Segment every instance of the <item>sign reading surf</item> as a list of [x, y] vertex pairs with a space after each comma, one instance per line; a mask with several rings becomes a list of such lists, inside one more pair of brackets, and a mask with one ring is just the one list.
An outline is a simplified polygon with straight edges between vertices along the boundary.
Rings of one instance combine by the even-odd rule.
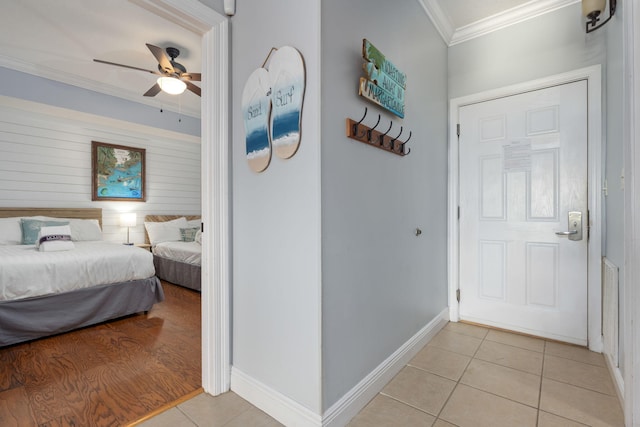
[[360, 78], [359, 95], [384, 108], [401, 118], [404, 118], [405, 102], [404, 103], [406, 84], [406, 74], [401, 71], [390, 61], [373, 45], [367, 39], [363, 39], [363, 45], [362, 49], [363, 57], [366, 62], [362, 65], [367, 78]]

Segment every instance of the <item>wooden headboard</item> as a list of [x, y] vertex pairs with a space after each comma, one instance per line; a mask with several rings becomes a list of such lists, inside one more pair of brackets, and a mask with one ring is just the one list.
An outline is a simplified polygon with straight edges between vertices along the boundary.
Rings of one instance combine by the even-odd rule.
[[[201, 219], [201, 215], [146, 215], [144, 221], [147, 222], [164, 222], [169, 221], [183, 217], [185, 217], [188, 221], [191, 220]], [[149, 237], [145, 227], [145, 243], [150, 243]]]
[[60, 218], [79, 219], [97, 219], [102, 229], [102, 208], [28, 208], [14, 207], [6, 208], [0, 207], [0, 218], [20, 217], [39, 216], [44, 216]]

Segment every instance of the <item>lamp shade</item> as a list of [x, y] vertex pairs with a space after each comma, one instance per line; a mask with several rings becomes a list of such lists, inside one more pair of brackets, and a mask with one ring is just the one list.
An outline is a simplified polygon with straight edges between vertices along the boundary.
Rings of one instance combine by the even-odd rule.
[[603, 13], [606, 5], [606, 0], [582, 0], [582, 12], [584, 17], [598, 16]]
[[122, 213], [120, 217], [120, 225], [123, 227], [135, 227], [137, 222], [136, 213], [134, 212], [130, 212], [132, 213]]
[[186, 84], [181, 80], [177, 78], [173, 77], [160, 77], [156, 80], [158, 84], [163, 91], [169, 94], [175, 95], [182, 94], [186, 88]]

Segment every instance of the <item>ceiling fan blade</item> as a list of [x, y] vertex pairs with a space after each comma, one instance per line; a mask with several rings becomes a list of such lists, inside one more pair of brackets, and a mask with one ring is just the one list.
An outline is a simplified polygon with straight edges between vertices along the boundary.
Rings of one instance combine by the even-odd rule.
[[145, 94], [144, 92], [144, 96], [152, 97], [158, 94], [161, 90], [161, 88], [157, 82], [156, 84], [149, 89]]
[[173, 74], [175, 72], [174, 68], [171, 63], [170, 60], [163, 49], [161, 48], [147, 43], [146, 45], [154, 56], [160, 65], [163, 70], [167, 73]]
[[199, 96], [201, 96], [201, 88], [193, 84], [189, 81], [184, 81], [187, 86], [187, 89]]
[[201, 73], [184, 73], [180, 76], [183, 78], [185, 78], [191, 81], [201, 81]]
[[120, 64], [102, 60], [96, 59], [92, 60], [95, 62], [111, 65], [137, 70], [147, 72], [152, 74], [156, 74], [160, 75], [160, 73], [159, 72], [141, 68], [127, 65]]

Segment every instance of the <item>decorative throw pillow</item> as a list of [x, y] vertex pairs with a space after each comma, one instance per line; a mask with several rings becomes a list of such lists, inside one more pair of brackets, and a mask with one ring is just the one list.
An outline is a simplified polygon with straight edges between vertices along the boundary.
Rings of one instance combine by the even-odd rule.
[[21, 218], [22, 236], [22, 240], [21, 244], [26, 245], [32, 245], [36, 243], [41, 227], [46, 226], [56, 226], [69, 225], [69, 221], [49, 221], [32, 219], [26, 218]]
[[196, 233], [194, 241], [200, 244], [202, 244], [202, 233], [200, 229]]
[[201, 229], [197, 227], [193, 227], [191, 228], [180, 228], [181, 238], [182, 241], [187, 242], [191, 242], [195, 241], [195, 239], [196, 233]]
[[64, 251], [74, 249], [75, 246], [71, 239], [71, 229], [69, 225], [64, 225], [62, 226], [44, 226], [40, 228], [36, 245], [41, 252]]

